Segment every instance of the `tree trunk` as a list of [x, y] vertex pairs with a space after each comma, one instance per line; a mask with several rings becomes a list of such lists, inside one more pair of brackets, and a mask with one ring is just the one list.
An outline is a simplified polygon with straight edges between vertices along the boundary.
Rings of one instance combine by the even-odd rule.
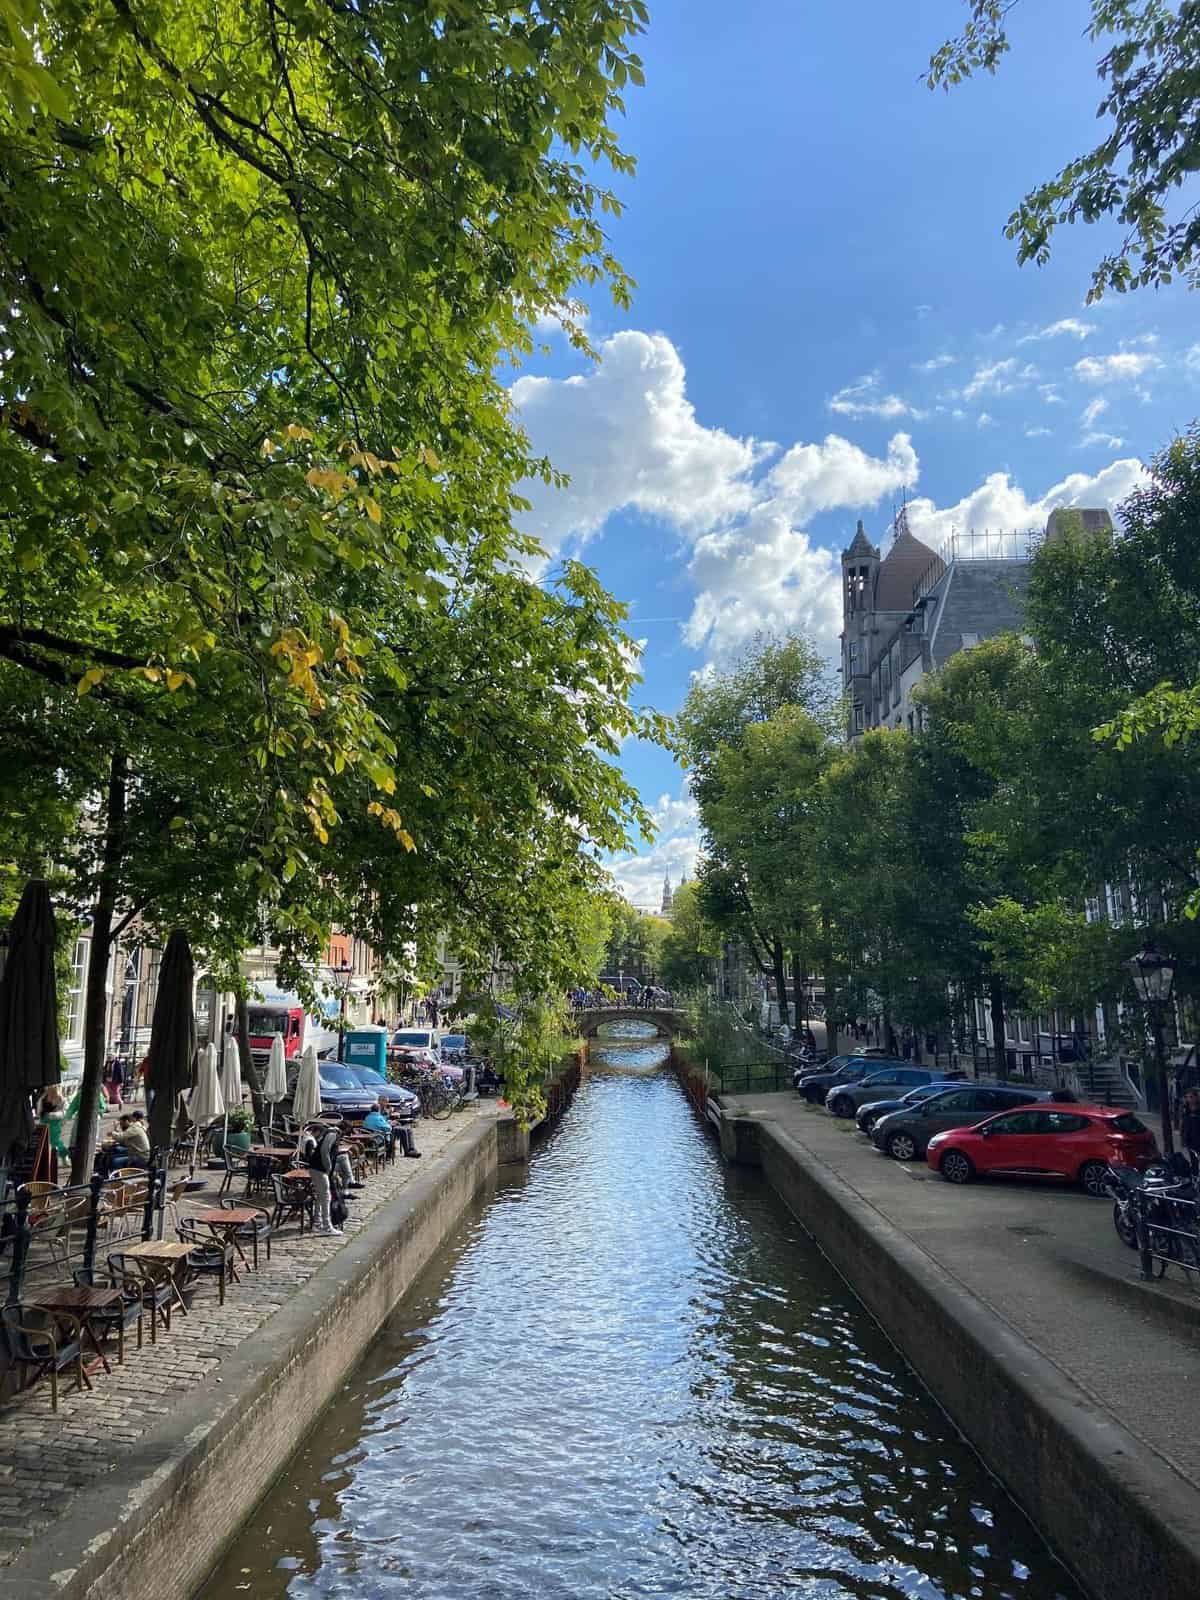
[[105, 805], [104, 835], [97, 899], [92, 913], [90, 952], [85, 997], [84, 1028], [84, 1066], [79, 1095], [79, 1111], [72, 1150], [71, 1183], [75, 1186], [89, 1181], [96, 1144], [96, 1110], [105, 1059], [107, 1011], [107, 980], [111, 956], [119, 874], [124, 859], [128, 760], [124, 752], [115, 752], [111, 758]]
[[805, 963], [801, 953], [793, 952], [792, 959], [793, 993], [793, 1025], [797, 1034], [801, 1034], [807, 1023], [807, 1010], [804, 986]]
[[1005, 1006], [1002, 985], [997, 981], [992, 982], [989, 993], [993, 1048], [995, 1067], [1002, 1079], [1007, 1079], [1007, 1055], [1005, 1046], [1006, 1028]]
[[779, 938], [774, 938], [771, 948], [773, 972], [778, 994], [779, 1008], [779, 1017], [781, 1025], [787, 1022], [788, 1014], [786, 995], [786, 975], [783, 945]]
[[266, 1130], [268, 1123], [268, 1107], [263, 1094], [263, 1083], [259, 1067], [255, 1061], [250, 1046], [248, 1003], [244, 993], [238, 993], [236, 997], [235, 1032], [238, 1044], [241, 1075], [250, 1088], [255, 1119], [260, 1129]]

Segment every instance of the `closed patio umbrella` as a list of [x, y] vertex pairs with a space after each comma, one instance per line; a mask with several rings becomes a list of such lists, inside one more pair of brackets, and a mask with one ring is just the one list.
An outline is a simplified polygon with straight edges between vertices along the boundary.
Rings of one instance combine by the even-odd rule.
[[310, 1043], [302, 1053], [298, 1075], [293, 1095], [293, 1117], [302, 1126], [320, 1116], [321, 1106], [319, 1072], [315, 1046]]
[[229, 1112], [241, 1108], [243, 1093], [240, 1066], [240, 1058], [236, 1034], [226, 1033], [224, 1037], [220, 1076], [221, 1095], [224, 1102], [225, 1124], [224, 1132], [227, 1140]]
[[193, 1127], [193, 1148], [192, 1167], [194, 1171], [201, 1129], [224, 1114], [225, 1107], [218, 1070], [216, 1046], [209, 1042], [198, 1054], [196, 1080], [188, 1104], [188, 1111]]
[[282, 1033], [276, 1032], [272, 1039], [263, 1094], [270, 1106], [269, 1121], [273, 1125], [273, 1114], [275, 1106], [287, 1097], [287, 1076]]
[[54, 966], [56, 927], [48, 886], [43, 880], [29, 880], [10, 926], [8, 952], [0, 980], [0, 1162], [6, 1161], [13, 1147], [27, 1145], [34, 1135], [29, 1096], [42, 1087], [59, 1083], [60, 1074], [56, 984]]
[[169, 936], [160, 968], [158, 988], [153, 1016], [146, 1078], [151, 1146], [165, 1149], [170, 1145], [175, 1112], [180, 1094], [190, 1086], [196, 1041], [195, 1021], [193, 1007], [193, 961], [189, 943], [182, 931], [176, 930]]

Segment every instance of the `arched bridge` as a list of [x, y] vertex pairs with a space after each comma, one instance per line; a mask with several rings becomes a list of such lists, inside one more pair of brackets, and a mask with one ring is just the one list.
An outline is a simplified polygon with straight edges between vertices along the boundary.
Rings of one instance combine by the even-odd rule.
[[660, 1037], [674, 1038], [681, 1032], [684, 1024], [683, 1013], [670, 1007], [645, 1007], [610, 1006], [581, 1009], [573, 1015], [580, 1033], [586, 1038], [595, 1038], [602, 1025], [620, 1022], [634, 1022], [652, 1024]]

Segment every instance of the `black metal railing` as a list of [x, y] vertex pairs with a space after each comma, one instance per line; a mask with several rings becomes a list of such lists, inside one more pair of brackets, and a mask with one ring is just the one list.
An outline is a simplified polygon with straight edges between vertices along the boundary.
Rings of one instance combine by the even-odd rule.
[[772, 1060], [738, 1065], [724, 1065], [719, 1068], [709, 1068], [708, 1085], [710, 1094], [733, 1093], [761, 1093], [792, 1090], [794, 1065], [788, 1060]]
[[1195, 1200], [1142, 1190], [1134, 1190], [1132, 1201], [1142, 1275], [1146, 1279], [1163, 1276], [1168, 1266], [1176, 1265], [1186, 1274], [1194, 1275], [1189, 1279], [1193, 1288], [1200, 1289], [1200, 1206]]

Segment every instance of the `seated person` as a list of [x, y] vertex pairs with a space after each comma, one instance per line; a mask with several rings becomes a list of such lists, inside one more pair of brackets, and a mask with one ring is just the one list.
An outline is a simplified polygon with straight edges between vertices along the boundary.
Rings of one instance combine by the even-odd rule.
[[104, 1148], [109, 1160], [110, 1167], [127, 1165], [131, 1166], [148, 1167], [150, 1158], [150, 1148], [148, 1134], [140, 1111], [120, 1116], [119, 1131], [111, 1135]]
[[420, 1152], [416, 1150], [411, 1124], [411, 1114], [402, 1109], [394, 1122], [392, 1118], [392, 1110], [385, 1096], [381, 1095], [376, 1105], [364, 1120], [363, 1126], [370, 1131], [397, 1137], [406, 1157], [419, 1158]]

